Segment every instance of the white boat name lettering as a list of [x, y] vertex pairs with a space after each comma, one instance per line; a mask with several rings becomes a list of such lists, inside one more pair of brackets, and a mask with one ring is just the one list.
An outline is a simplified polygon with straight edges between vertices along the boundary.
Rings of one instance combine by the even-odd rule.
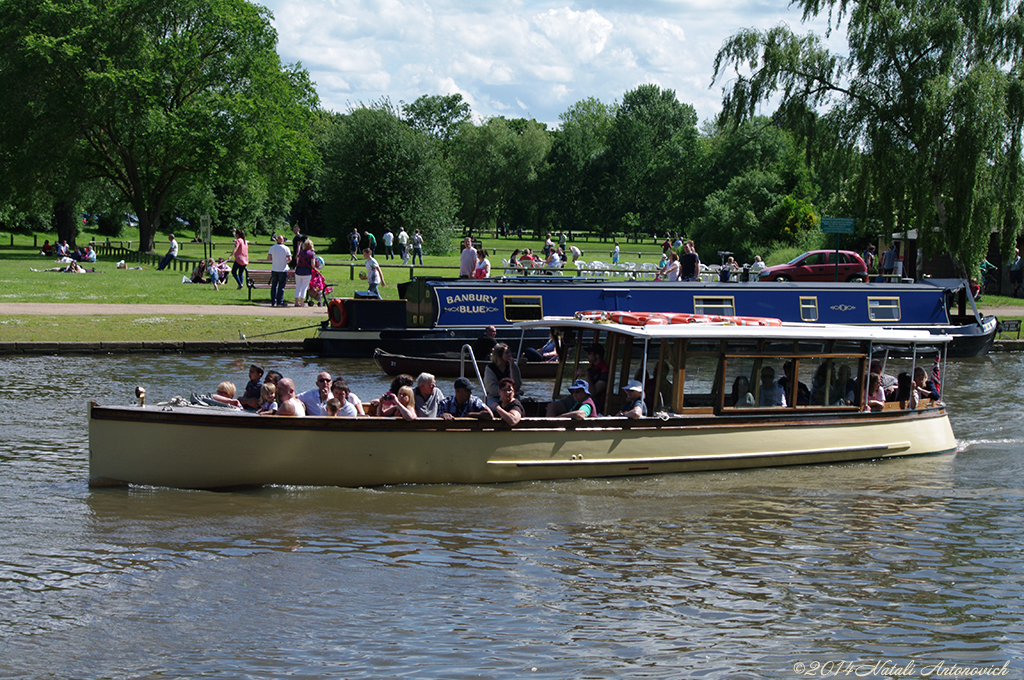
[[483, 303], [496, 304], [498, 299], [497, 297], [483, 294], [475, 294], [469, 293], [465, 294], [446, 296], [445, 304], [451, 304], [469, 302], [478, 302]]
[[444, 308], [444, 313], [478, 314], [494, 313], [499, 311], [499, 309], [495, 307], [490, 307], [479, 305], [475, 306], [465, 305], [461, 305], [457, 306]]

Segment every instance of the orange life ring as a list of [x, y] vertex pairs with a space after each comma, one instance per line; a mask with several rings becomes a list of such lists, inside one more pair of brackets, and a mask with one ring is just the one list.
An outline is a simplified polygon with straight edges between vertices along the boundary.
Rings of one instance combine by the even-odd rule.
[[614, 311], [607, 314], [608, 320], [618, 324], [633, 326], [643, 326], [646, 320], [646, 314], [641, 319], [641, 314], [637, 313]]
[[337, 298], [333, 298], [328, 303], [328, 315], [331, 327], [336, 328], [341, 328], [346, 326], [347, 322], [347, 314], [346, 309], [342, 300]]
[[783, 322], [779, 319], [766, 317], [731, 317], [737, 325], [752, 326], [781, 326]]
[[669, 325], [671, 322], [666, 314], [656, 313], [651, 313], [644, 321], [644, 325]]

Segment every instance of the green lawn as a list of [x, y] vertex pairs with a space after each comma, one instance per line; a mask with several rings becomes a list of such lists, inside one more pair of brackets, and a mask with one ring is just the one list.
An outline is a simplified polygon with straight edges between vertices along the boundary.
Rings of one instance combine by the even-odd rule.
[[[156, 271], [155, 264], [128, 262], [128, 267], [141, 266], [142, 270], [116, 268], [117, 257], [101, 256], [95, 266], [97, 273], [76, 275], [53, 272], [33, 272], [29, 270], [57, 266], [51, 258], [40, 256], [31, 236], [17, 235], [0, 234], [0, 302], [57, 303], [181, 304], [186, 305], [252, 305], [252, 315], [211, 317], [202, 314], [174, 315], [47, 316], [21, 315], [0, 319], [0, 341], [157, 340], [237, 340], [242, 333], [249, 337], [264, 333], [298, 329], [272, 337], [287, 338], [308, 337], [315, 319], [263, 315], [270, 292], [259, 289], [253, 295], [259, 302], [249, 302], [246, 288], [239, 291], [232, 280], [216, 292], [211, 285], [182, 284], [182, 270]], [[349, 255], [326, 253], [325, 279], [336, 286], [334, 296], [347, 297], [367, 286], [357, 275], [363, 270], [362, 260], [353, 261]], [[542, 241], [484, 238], [495, 273], [514, 248], [542, 249]], [[398, 299], [397, 284], [409, 280], [410, 267], [388, 266], [401, 260], [384, 260], [381, 247], [378, 255], [388, 285], [380, 289], [385, 299]], [[425, 267], [415, 266], [413, 274], [457, 276], [458, 255], [424, 257]], [[659, 245], [648, 243], [640, 245], [620, 242], [622, 262], [657, 262], [661, 254]], [[584, 261], [610, 261], [611, 242], [576, 242], [584, 251]], [[269, 268], [269, 262], [262, 262], [270, 245], [268, 236], [250, 245], [250, 268]], [[985, 295], [985, 307], [1020, 307], [1024, 318], [1024, 299]], [[181, 243], [180, 258], [197, 259], [203, 257], [203, 244]], [[212, 255], [230, 257], [231, 241], [221, 238]]]

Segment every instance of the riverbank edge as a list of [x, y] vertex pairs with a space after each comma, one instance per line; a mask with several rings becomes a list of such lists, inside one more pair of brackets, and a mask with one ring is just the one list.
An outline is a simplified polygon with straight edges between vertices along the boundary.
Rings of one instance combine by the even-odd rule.
[[233, 353], [238, 354], [320, 354], [323, 345], [318, 337], [286, 340], [192, 341], [110, 341], [84, 342], [0, 342], [0, 356], [79, 355], [162, 353], [195, 354]]
[[[321, 339], [313, 337], [296, 340], [183, 341], [125, 341], [71, 342], [0, 342], [0, 356], [79, 355], [159, 353], [197, 354], [221, 354], [225, 353], [248, 354], [287, 354], [320, 355], [322, 348]], [[991, 352], [1024, 352], [1024, 339], [997, 339], [993, 345]]]

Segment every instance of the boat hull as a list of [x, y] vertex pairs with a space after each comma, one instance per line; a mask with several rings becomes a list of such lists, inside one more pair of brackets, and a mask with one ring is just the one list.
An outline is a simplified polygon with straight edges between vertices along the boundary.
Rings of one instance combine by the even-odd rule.
[[272, 485], [361, 487], [400, 484], [487, 483], [691, 472], [805, 464], [834, 463], [881, 458], [952, 453], [957, 447], [945, 408], [940, 406], [912, 411], [821, 413], [795, 411], [780, 415], [690, 416], [638, 420], [608, 418], [571, 421], [560, 419], [526, 419], [513, 429], [499, 422], [419, 420], [260, 417], [246, 414], [89, 405], [91, 486], [135, 484], [200, 489]]

